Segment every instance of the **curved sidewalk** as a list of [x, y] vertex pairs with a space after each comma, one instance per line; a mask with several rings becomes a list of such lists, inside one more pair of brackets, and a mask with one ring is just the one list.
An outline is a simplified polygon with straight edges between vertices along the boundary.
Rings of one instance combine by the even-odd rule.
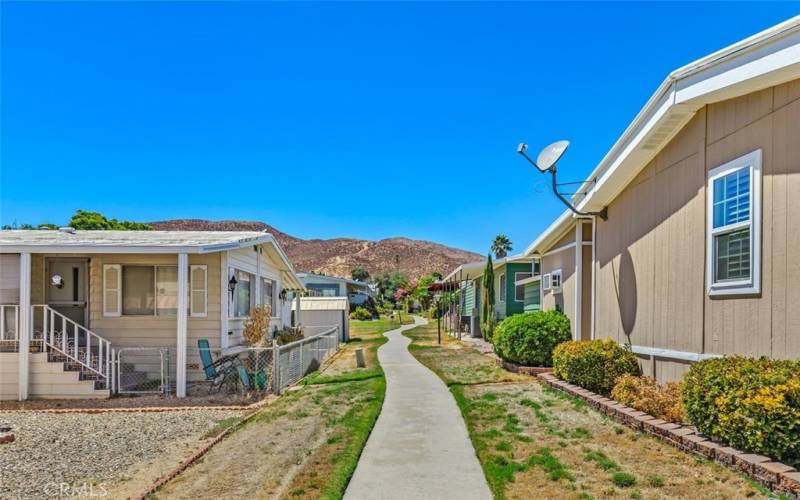
[[492, 498], [460, 412], [450, 392], [440, 378], [418, 362], [406, 349], [410, 341], [401, 332], [427, 322], [415, 316], [415, 325], [407, 325], [386, 333], [390, 341], [378, 350], [378, 357], [386, 375], [387, 383], [386, 398], [380, 415], [367, 443], [345, 495], [345, 500], [390, 499], [414, 500], [419, 499], [455, 499], [464, 500]]

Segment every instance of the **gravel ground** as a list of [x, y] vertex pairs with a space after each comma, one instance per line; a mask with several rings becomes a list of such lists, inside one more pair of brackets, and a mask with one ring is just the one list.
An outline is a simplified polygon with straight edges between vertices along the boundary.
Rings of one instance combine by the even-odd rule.
[[52, 414], [38, 412], [0, 413], [0, 425], [9, 424], [17, 437], [13, 443], [0, 445], [0, 498], [40, 498], [52, 495], [52, 489], [63, 483], [79, 486], [100, 485], [112, 491], [117, 489], [119, 483], [150, 476], [149, 481], [168, 471], [205, 442], [204, 435], [224, 418], [241, 416], [241, 412], [214, 410], [186, 410], [188, 411], [154, 413]]

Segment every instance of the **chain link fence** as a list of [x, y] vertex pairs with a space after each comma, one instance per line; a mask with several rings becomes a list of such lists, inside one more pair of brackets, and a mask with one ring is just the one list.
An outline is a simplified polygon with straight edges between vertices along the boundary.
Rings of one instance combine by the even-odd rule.
[[121, 394], [153, 394], [170, 392], [172, 377], [174, 370], [174, 355], [169, 348], [135, 347], [117, 349], [116, 380], [116, 391]]
[[279, 394], [283, 388], [296, 382], [312, 371], [317, 370], [326, 359], [338, 350], [340, 338], [339, 326], [331, 327], [318, 327], [321, 332], [303, 339], [280, 346], [276, 346], [277, 354], [277, 361], [275, 387], [275, 392]]
[[[221, 393], [279, 393], [286, 387], [296, 382], [309, 373], [318, 369], [325, 360], [338, 350], [340, 343], [340, 327], [311, 327], [303, 330], [307, 337], [287, 344], [264, 347], [237, 346], [225, 349], [206, 347], [187, 347], [187, 395], [194, 396]], [[141, 394], [174, 393], [176, 376], [176, 349], [172, 348], [130, 347], [117, 350], [115, 381], [117, 392], [121, 394]]]

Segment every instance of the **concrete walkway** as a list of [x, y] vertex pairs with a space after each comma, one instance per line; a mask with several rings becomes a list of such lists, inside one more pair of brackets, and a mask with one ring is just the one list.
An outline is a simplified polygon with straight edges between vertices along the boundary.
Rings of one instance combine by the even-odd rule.
[[467, 500], [492, 498], [460, 412], [450, 392], [438, 376], [422, 365], [409, 353], [407, 347], [410, 342], [401, 332], [427, 322], [415, 316], [415, 325], [407, 325], [386, 333], [390, 341], [379, 349], [378, 357], [387, 377], [387, 392], [382, 411], [370, 436], [345, 495], [345, 500], [392, 499], [408, 500], [425, 499], [450, 499]]

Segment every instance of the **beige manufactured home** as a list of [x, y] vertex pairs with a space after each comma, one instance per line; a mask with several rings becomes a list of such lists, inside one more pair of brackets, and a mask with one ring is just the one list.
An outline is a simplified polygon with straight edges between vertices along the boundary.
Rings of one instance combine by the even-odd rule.
[[[290, 325], [293, 317], [287, 292], [304, 290], [283, 250], [270, 234], [253, 232], [120, 231], [77, 231], [67, 228], [56, 231], [0, 231], [0, 399], [108, 397], [116, 388], [115, 368], [128, 365], [120, 355], [148, 351], [171, 355], [175, 395], [185, 396], [187, 383], [206, 379], [199, 359], [198, 340], [207, 340], [210, 348], [222, 353], [242, 343], [243, 325], [255, 305], [271, 306], [270, 330]], [[165, 360], [148, 360], [140, 371], [165, 370]]]
[[[627, 344], [642, 358], [644, 371], [664, 381], [680, 378], [691, 362], [708, 357], [735, 354], [784, 358], [800, 358], [800, 16], [672, 72], [580, 189], [586, 194], [573, 200], [580, 212], [597, 212], [607, 207], [608, 220], [565, 213], [527, 251], [542, 258], [542, 275], [557, 269], [575, 275], [575, 288], [566, 289], [570, 276], [562, 275], [563, 308], [580, 329], [579, 338], [610, 337]], [[542, 300], [545, 308], [554, 307], [554, 301]]]

